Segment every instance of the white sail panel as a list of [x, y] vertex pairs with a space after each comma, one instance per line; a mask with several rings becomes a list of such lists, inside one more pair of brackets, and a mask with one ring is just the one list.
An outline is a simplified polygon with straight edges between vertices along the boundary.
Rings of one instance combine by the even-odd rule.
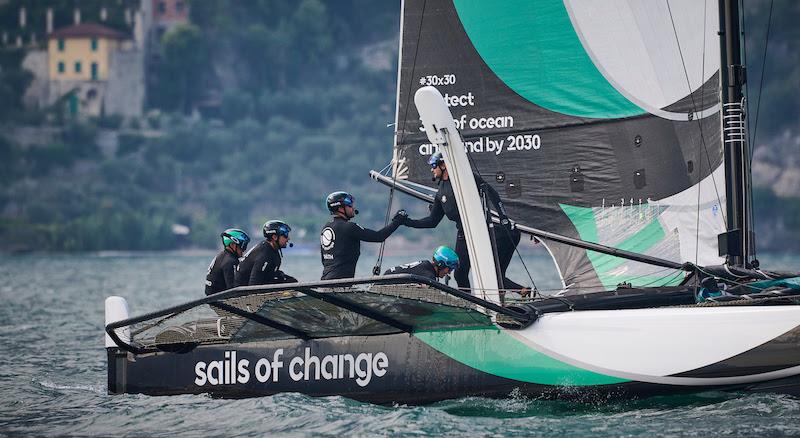
[[[652, 114], [675, 120], [686, 120], [686, 115], [663, 110], [696, 91], [717, 72], [720, 57], [718, 36], [718, 18], [716, 2], [689, 0], [666, 2], [623, 0], [598, 1], [586, 0], [565, 0], [570, 17], [586, 51], [605, 78], [622, 94]], [[702, 117], [718, 111], [718, 100], [706, 100], [702, 108], [698, 98], [696, 110], [704, 110]]]

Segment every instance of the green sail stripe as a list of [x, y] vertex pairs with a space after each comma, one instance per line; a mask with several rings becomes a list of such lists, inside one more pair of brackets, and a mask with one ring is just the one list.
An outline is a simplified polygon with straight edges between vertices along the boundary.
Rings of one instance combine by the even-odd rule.
[[593, 208], [580, 207], [564, 204], [559, 204], [560, 207], [572, 222], [578, 232], [581, 239], [589, 242], [598, 243], [598, 235]]
[[[642, 253], [656, 244], [665, 237], [665, 233], [660, 223], [656, 220], [652, 220], [646, 227], [615, 246], [616, 248], [637, 253]], [[608, 271], [618, 267], [628, 262], [628, 260], [592, 251], [588, 253], [590, 259], [596, 260], [593, 264], [598, 268], [602, 267], [604, 271]]]
[[[587, 251], [587, 256], [604, 287], [609, 290], [615, 288], [619, 283], [626, 282], [636, 285], [661, 286], [679, 284], [683, 278], [670, 271], [664, 276], [618, 275], [608, 275], [609, 272], [629, 262], [625, 259], [592, 251]], [[665, 238], [666, 233], [658, 220], [654, 219], [644, 228], [615, 246], [616, 248], [637, 253], [642, 253], [651, 248]], [[562, 209], [576, 228], [581, 239], [596, 243], [604, 243], [599, 241], [596, 222], [593, 208], [588, 208], [559, 204]]]
[[414, 336], [438, 351], [474, 369], [501, 377], [526, 382], [546, 385], [569, 386], [584, 386], [622, 383], [628, 380], [601, 374], [567, 364], [535, 350], [501, 330], [493, 327], [467, 330], [444, 330], [415, 332]]
[[565, 6], [561, 0], [510, 0], [500, 3], [483, 0], [454, 0], [455, 7], [464, 29], [475, 48], [489, 68], [510, 88], [524, 98], [548, 110], [573, 116], [597, 118], [619, 118], [645, 114], [644, 110], [628, 100], [605, 79], [586, 52], [572, 24]]

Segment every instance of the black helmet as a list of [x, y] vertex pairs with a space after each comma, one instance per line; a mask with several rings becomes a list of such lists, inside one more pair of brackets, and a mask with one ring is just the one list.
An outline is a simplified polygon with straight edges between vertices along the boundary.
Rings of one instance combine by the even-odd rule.
[[270, 220], [265, 223], [263, 227], [263, 234], [265, 238], [269, 239], [273, 235], [288, 237], [291, 229], [285, 222], [278, 220]]
[[328, 209], [331, 213], [335, 213], [339, 207], [348, 206], [352, 207], [355, 201], [354, 197], [350, 194], [346, 192], [342, 191], [338, 191], [332, 193], [327, 196], [326, 200], [326, 204]]
[[250, 239], [246, 232], [240, 229], [231, 228], [224, 231], [221, 235], [223, 246], [226, 247], [233, 243], [237, 244], [244, 252], [246, 250]]

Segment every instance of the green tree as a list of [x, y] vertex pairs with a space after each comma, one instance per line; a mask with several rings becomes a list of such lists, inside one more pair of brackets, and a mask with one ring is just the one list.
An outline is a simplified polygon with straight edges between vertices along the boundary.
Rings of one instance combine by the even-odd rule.
[[211, 67], [206, 43], [202, 33], [198, 27], [190, 24], [181, 24], [163, 36], [161, 43], [162, 47], [163, 59], [161, 67], [160, 86], [156, 93], [162, 93], [157, 98], [164, 109], [177, 110], [187, 114], [191, 112], [195, 104], [205, 97], [204, 89], [205, 79]]

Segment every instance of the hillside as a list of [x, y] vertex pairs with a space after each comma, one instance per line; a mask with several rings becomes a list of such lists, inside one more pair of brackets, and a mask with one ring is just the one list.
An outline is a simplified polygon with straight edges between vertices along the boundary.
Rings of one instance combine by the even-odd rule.
[[[385, 189], [366, 178], [370, 169], [382, 169], [391, 158], [394, 110], [399, 3], [347, 0], [337, 2], [276, 0], [263, 2], [201, 1], [191, 2], [191, 22], [164, 35], [148, 88], [148, 117], [124, 121], [113, 117], [73, 120], [56, 113], [23, 111], [19, 94], [29, 78], [18, 68], [22, 52], [4, 48], [0, 60], [0, 96], [6, 104], [0, 111], [0, 157], [3, 187], [0, 191], [0, 234], [7, 250], [125, 250], [215, 246], [220, 228], [237, 225], [259, 234], [258, 225], [270, 218], [282, 217], [294, 226], [296, 240], [312, 244], [327, 215], [322, 203], [326, 194], [337, 189], [351, 190], [359, 200], [362, 224], [382, 224], [387, 202]], [[798, 158], [798, 63], [797, 32], [792, 20], [800, 18], [799, 5], [789, 2], [776, 4], [755, 150], [754, 179], [761, 188], [755, 192], [759, 241], [761, 250], [800, 250], [800, 162]], [[749, 5], [748, 63], [751, 116], [754, 124], [768, 1]], [[189, 235], [175, 234], [175, 224], [190, 228]], [[425, 207], [414, 203], [421, 214]]]

